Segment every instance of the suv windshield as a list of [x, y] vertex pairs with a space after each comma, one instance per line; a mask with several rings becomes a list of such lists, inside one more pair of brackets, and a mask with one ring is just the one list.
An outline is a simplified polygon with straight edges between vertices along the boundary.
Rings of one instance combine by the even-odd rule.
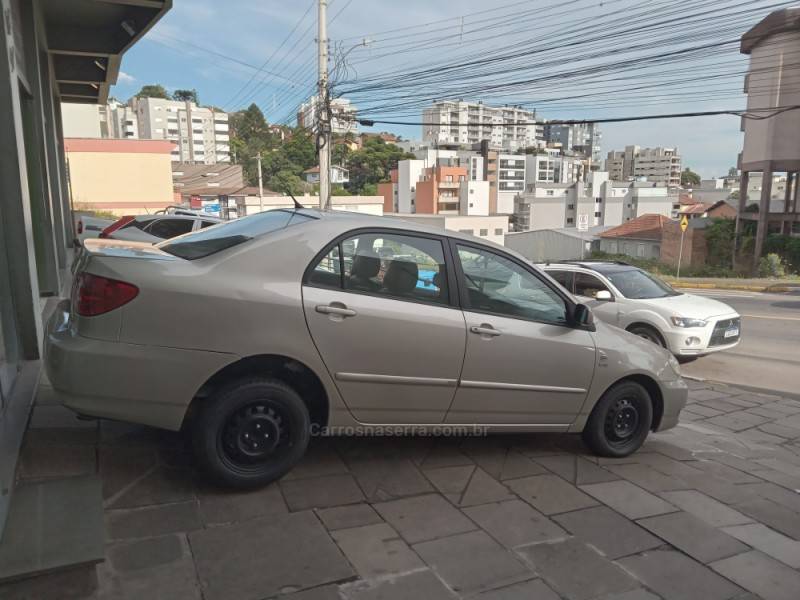
[[202, 258], [244, 242], [264, 234], [314, 219], [314, 217], [291, 210], [278, 209], [263, 212], [210, 227], [157, 244], [158, 248], [170, 254], [189, 260]]
[[680, 292], [676, 291], [666, 283], [644, 271], [633, 268], [623, 270], [605, 271], [603, 273], [611, 282], [626, 298], [633, 299], [649, 299], [680, 295]]

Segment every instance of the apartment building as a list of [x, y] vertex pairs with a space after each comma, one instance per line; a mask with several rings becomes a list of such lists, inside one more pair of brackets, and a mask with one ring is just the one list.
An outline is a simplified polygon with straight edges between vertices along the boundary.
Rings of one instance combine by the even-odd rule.
[[537, 183], [571, 183], [584, 180], [587, 170], [588, 161], [580, 157], [562, 155], [559, 149], [548, 149], [539, 154], [525, 155], [525, 180], [526, 188]]
[[533, 183], [516, 199], [513, 222], [515, 231], [572, 228], [577, 228], [579, 222], [584, 218], [588, 227], [605, 226], [616, 226], [644, 214], [659, 214], [669, 218], [673, 215], [673, 199], [664, 183], [609, 181], [607, 172], [591, 172], [587, 182], [580, 181], [573, 183]]
[[574, 151], [583, 155], [591, 160], [591, 164], [599, 169], [602, 167], [602, 157], [601, 152], [602, 134], [598, 124], [593, 123], [571, 124], [547, 123], [544, 127], [545, 138], [548, 143], [560, 146], [565, 151]]
[[509, 230], [509, 217], [505, 215], [476, 215], [442, 214], [435, 215], [427, 214], [383, 214], [390, 218], [396, 218], [471, 235], [502, 245]]
[[628, 181], [634, 179], [643, 179], [649, 182], [661, 182], [670, 187], [679, 187], [681, 182], [681, 159], [678, 149], [661, 147], [649, 148], [643, 148], [634, 145], [628, 146], [622, 151], [612, 151], [608, 153], [606, 161], [606, 170], [609, 174], [610, 179], [617, 181]]
[[173, 161], [194, 164], [206, 164], [227, 163], [231, 160], [230, 154], [228, 114], [211, 108], [201, 107], [190, 101], [178, 101], [144, 97], [132, 99], [130, 106], [135, 113], [138, 126], [138, 137], [144, 139], [165, 139], [174, 142], [176, 146], [171, 155]]
[[[358, 135], [358, 125], [355, 119], [356, 108], [349, 100], [342, 98], [330, 99], [331, 133], [340, 135], [349, 134]], [[317, 113], [319, 102], [319, 97], [315, 95], [310, 98], [306, 103], [301, 104], [297, 114], [297, 123], [299, 127], [310, 129], [315, 129], [317, 121]]]
[[491, 107], [480, 103], [473, 103], [460, 101], [439, 101], [423, 111], [423, 140], [432, 146], [478, 144], [485, 141], [493, 148], [513, 151], [535, 146], [539, 147], [544, 146], [545, 139], [544, 124], [541, 119], [537, 119], [536, 113], [518, 106]]

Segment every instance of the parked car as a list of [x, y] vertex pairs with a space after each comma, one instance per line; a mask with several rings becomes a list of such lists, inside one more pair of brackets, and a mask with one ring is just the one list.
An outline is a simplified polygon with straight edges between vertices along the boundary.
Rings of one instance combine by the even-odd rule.
[[78, 238], [81, 242], [86, 239], [99, 237], [103, 230], [113, 224], [116, 220], [95, 217], [83, 214], [76, 219], [76, 231]]
[[224, 220], [213, 216], [203, 215], [179, 214], [175, 213], [133, 216], [124, 216], [103, 230], [98, 237], [106, 239], [128, 240], [155, 243], [224, 222]]
[[739, 314], [728, 305], [713, 299], [679, 292], [665, 282], [641, 269], [621, 262], [593, 261], [577, 261], [544, 265], [544, 270], [565, 288], [591, 307], [596, 316], [607, 323], [617, 326], [667, 349], [677, 357], [688, 359], [732, 348], [739, 343], [741, 336], [741, 319]]
[[604, 456], [626, 456], [639, 448], [649, 433], [674, 427], [688, 395], [675, 357], [641, 338], [593, 320], [592, 311], [519, 255], [474, 237], [412, 223], [354, 214], [299, 209], [267, 211], [153, 245], [115, 240], [88, 240], [77, 269], [71, 301], [63, 301], [47, 326], [46, 362], [49, 378], [65, 405], [81, 415], [127, 421], [173, 430], [190, 427], [198, 462], [217, 482], [242, 487], [261, 485], [282, 476], [303, 456], [311, 434], [366, 433], [387, 429], [437, 432], [443, 426], [491, 432], [580, 432], [591, 449]]

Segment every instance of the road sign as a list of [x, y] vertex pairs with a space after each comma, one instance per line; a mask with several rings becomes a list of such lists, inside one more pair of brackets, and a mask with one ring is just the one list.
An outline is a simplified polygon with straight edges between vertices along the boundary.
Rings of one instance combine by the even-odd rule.
[[589, 227], [589, 218], [588, 214], [579, 214], [578, 216], [577, 231], [587, 231]]
[[681, 218], [680, 225], [682, 232], [686, 231], [688, 227], [688, 217], [685, 215]]

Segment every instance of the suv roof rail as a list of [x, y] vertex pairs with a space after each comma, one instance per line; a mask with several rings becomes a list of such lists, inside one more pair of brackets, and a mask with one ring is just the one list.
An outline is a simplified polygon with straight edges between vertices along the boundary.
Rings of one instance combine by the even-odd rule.
[[546, 261], [545, 265], [556, 264], [570, 264], [579, 266], [595, 264], [614, 264], [626, 266], [634, 266], [627, 262], [619, 260], [599, 259], [564, 259], [566, 260], [550, 261]]

